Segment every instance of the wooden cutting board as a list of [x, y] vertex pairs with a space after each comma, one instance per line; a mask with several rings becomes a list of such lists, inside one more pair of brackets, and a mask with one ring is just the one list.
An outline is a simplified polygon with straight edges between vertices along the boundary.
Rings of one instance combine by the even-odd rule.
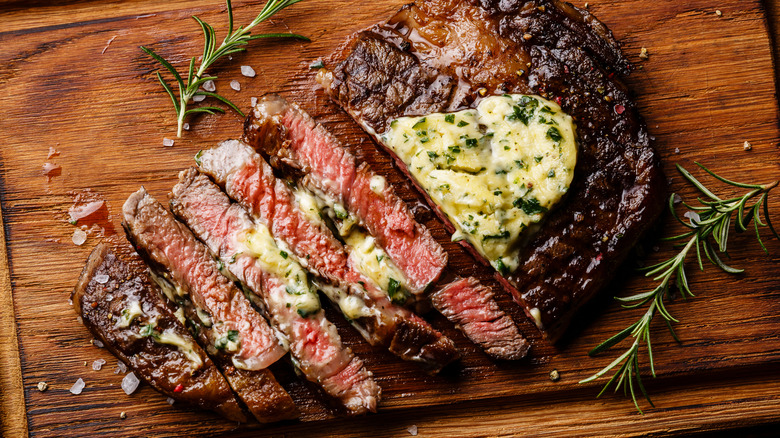
[[[77, 321], [68, 299], [85, 259], [100, 237], [93, 232], [83, 246], [74, 246], [67, 211], [75, 196], [87, 189], [107, 202], [98, 225], [121, 240], [120, 211], [124, 199], [141, 185], [162, 200], [197, 151], [241, 134], [241, 119], [235, 113], [191, 119], [192, 129], [172, 147], [163, 147], [163, 137], [175, 138], [175, 121], [170, 103], [153, 76], [157, 66], [137, 48], [148, 44], [183, 70], [189, 57], [202, 51], [198, 26], [189, 17], [195, 13], [223, 33], [226, 23], [225, 7], [215, 0], [102, 2], [83, 0], [64, 4], [0, 2], [0, 88], [4, 113], [0, 118], [0, 194], [5, 250], [0, 257], [0, 423], [7, 436], [190, 436], [231, 432], [232, 437], [258, 434], [254, 426], [238, 426], [204, 412], [169, 403], [147, 385], [129, 397], [119, 387], [122, 376], [114, 374], [116, 360], [105, 350], [91, 345], [89, 332]], [[770, 255], [763, 254], [750, 235], [739, 235], [730, 242], [731, 263], [748, 271], [731, 277], [708, 265], [704, 274], [688, 266], [695, 299], [670, 305], [682, 343], [677, 345], [657, 320], [654, 343], [658, 379], [644, 379], [657, 405], [640, 417], [628, 399], [610, 394], [596, 400], [602, 381], [580, 386], [576, 383], [606, 365], [623, 350], [589, 359], [587, 350], [637, 319], [642, 311], [623, 310], [608, 297], [646, 290], [654, 284], [632, 272], [632, 262], [578, 323], [573, 336], [558, 346], [549, 346], [506, 295], [500, 292], [502, 305], [515, 317], [534, 347], [529, 359], [514, 363], [490, 361], [440, 316], [428, 315], [432, 324], [456, 341], [464, 357], [460, 364], [435, 377], [366, 344], [334, 314], [345, 343], [364, 359], [385, 391], [379, 414], [355, 419], [330, 419], [329, 409], [282, 364], [277, 367], [289, 390], [303, 404], [303, 420], [262, 429], [272, 435], [405, 436], [414, 424], [421, 436], [459, 436], [671, 434], [763, 425], [780, 420], [780, 241], [766, 240]], [[761, 1], [721, 0], [718, 15], [710, 1], [596, 0], [589, 8], [613, 30], [638, 68], [629, 79], [663, 160], [671, 190], [690, 200], [695, 194], [673, 169], [678, 162], [701, 176], [692, 161], [700, 161], [728, 178], [766, 183], [780, 178], [778, 111], [769, 37]], [[350, 33], [388, 17], [403, 4], [396, 0], [339, 2], [307, 0], [279, 14], [261, 30], [291, 30], [312, 37], [313, 43], [261, 41], [213, 69], [219, 91], [246, 109], [251, 97], [275, 90], [302, 105], [390, 180], [407, 202], [418, 203], [417, 194], [364, 133], [323, 96], [308, 65], [326, 55]], [[487, 271], [448, 238], [440, 223], [431, 217], [426, 223], [452, 256], [449, 268], [464, 276], [473, 274], [500, 290]], [[259, 1], [235, 3], [236, 23], [248, 23], [261, 8]], [[669, 257], [674, 251], [651, 237], [646, 245], [649, 262]], [[61, 173], [48, 180], [41, 172], [45, 161], [61, 165]], [[669, 235], [678, 229], [667, 214], [660, 222], [658, 234]], [[82, 395], [67, 391], [79, 377], [87, 383]], [[250, 79], [240, 75], [239, 65], [253, 66], [258, 76]], [[773, 194], [774, 222], [780, 225], [780, 196]], [[108, 362], [99, 372], [89, 366], [99, 358]], [[551, 383], [548, 372], [558, 369], [561, 381]], [[649, 61], [637, 58], [642, 46], [650, 51]], [[228, 87], [234, 78], [242, 84], [240, 93]], [[36, 390], [40, 380], [49, 383], [46, 393]], [[753, 145], [751, 152], [742, 150], [745, 140]], [[46, 160], [51, 146], [59, 154]]]

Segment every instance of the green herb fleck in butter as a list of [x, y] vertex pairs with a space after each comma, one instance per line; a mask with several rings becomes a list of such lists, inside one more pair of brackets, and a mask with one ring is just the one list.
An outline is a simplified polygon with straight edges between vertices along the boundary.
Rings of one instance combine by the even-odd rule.
[[298, 314], [304, 317], [317, 312], [321, 307], [317, 293], [310, 288], [306, 272], [294, 257], [290, 256], [289, 252], [281, 248], [265, 225], [257, 223], [253, 230], [244, 234], [242, 242], [247, 249], [248, 254], [256, 258], [260, 265], [264, 270], [284, 279], [289, 303], [294, 306]]
[[503, 274], [514, 270], [519, 266], [519, 252], [526, 230], [542, 220], [544, 216], [567, 192], [572, 180], [577, 154], [575, 126], [571, 117], [563, 112], [557, 104], [537, 96], [518, 95], [491, 96], [481, 101], [476, 109], [447, 114], [429, 114], [424, 117], [406, 117], [395, 120], [382, 136], [383, 142], [405, 162], [409, 171], [435, 202], [452, 221], [457, 230], [452, 240], [467, 240]]

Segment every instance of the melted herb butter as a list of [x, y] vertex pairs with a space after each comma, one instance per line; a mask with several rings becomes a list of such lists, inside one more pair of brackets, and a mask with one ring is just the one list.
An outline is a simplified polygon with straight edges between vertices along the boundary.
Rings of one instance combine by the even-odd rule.
[[519, 264], [519, 254], [522, 238], [528, 228], [542, 220], [544, 216], [566, 193], [571, 183], [577, 155], [575, 128], [572, 118], [563, 112], [557, 104], [537, 96], [506, 95], [484, 98], [476, 109], [446, 114], [437, 113], [419, 117], [406, 117], [394, 120], [381, 140], [406, 163], [411, 174], [455, 225], [456, 229], [453, 240], [467, 240], [502, 273], [515, 270]]
[[[374, 238], [360, 228], [356, 226], [353, 218], [347, 217], [345, 211], [345, 219], [339, 219], [333, 214], [329, 214], [347, 247], [349, 255], [358, 271], [370, 279], [383, 290], [387, 292], [392, 301], [399, 303], [405, 302], [409, 295], [404, 275], [387, 254], [376, 242]], [[296, 188], [294, 194], [298, 206], [310, 222], [317, 224], [324, 224], [322, 211], [338, 213], [339, 204], [331, 203], [322, 198], [311, 193], [304, 189]], [[344, 299], [337, 301], [342, 311], [348, 318], [355, 319], [354, 315], [358, 313], [357, 309], [364, 304]], [[373, 176], [370, 182], [371, 189], [380, 195], [386, 188], [386, 180], [380, 176]], [[349, 309], [344, 308], [349, 305]]]
[[153, 336], [155, 342], [174, 346], [187, 357], [187, 359], [199, 367], [203, 364], [202, 359], [199, 354], [195, 352], [193, 344], [170, 330], [165, 330], [164, 332]]
[[386, 291], [393, 302], [404, 304], [408, 296], [404, 275], [388, 256], [384, 250], [376, 244], [374, 237], [354, 228], [351, 233], [344, 239], [349, 248], [349, 253], [357, 270], [366, 276], [382, 289]]
[[262, 268], [268, 272], [284, 279], [288, 296], [286, 297], [288, 306], [295, 308], [298, 314], [304, 317], [317, 312], [321, 307], [318, 295], [309, 285], [307, 273], [294, 258], [290, 251], [284, 249], [272, 236], [267, 227], [262, 224], [256, 224], [252, 230], [245, 233], [241, 240], [250, 255], [256, 258]]
[[131, 324], [133, 320], [140, 316], [144, 315], [143, 311], [138, 300], [134, 300], [129, 302], [128, 306], [121, 311], [121, 314], [116, 324], [116, 327], [121, 328], [126, 328]]

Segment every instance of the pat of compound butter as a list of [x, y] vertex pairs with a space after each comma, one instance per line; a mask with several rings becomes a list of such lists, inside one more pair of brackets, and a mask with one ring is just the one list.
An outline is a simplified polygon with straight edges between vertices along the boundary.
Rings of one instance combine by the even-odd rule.
[[456, 229], [453, 240], [466, 240], [478, 250], [496, 269], [505, 274], [516, 269], [519, 264], [519, 253], [524, 235], [529, 228], [540, 222], [551, 208], [562, 199], [571, 184], [577, 155], [577, 143], [574, 122], [557, 104], [537, 96], [519, 95], [485, 97], [475, 109], [446, 114], [436, 113], [420, 117], [404, 117], [393, 121], [381, 138], [384, 144], [391, 149], [403, 160], [411, 174], [452, 222]]

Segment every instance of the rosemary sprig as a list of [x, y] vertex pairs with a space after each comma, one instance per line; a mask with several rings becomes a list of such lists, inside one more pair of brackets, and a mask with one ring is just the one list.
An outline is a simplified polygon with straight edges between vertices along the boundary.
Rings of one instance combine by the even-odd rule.
[[[685, 263], [689, 254], [695, 250], [699, 268], [703, 271], [702, 251], [711, 263], [728, 273], [734, 274], [743, 272], [724, 263], [718, 253], [726, 254], [730, 227], [733, 221], [737, 233], [746, 231], [752, 221], [758, 243], [764, 251], [768, 253], [759, 233], [759, 227], [768, 227], [776, 238], [780, 238], [771, 223], [768, 208], [768, 194], [780, 181], [766, 185], [746, 184], [734, 182], [719, 176], [700, 164], [696, 164], [717, 180], [732, 186], [749, 190], [745, 195], [722, 200], [678, 164], [676, 169], [705, 196], [696, 198], [701, 205], [693, 206], [683, 202], [688, 211], [684, 216], [688, 222], [680, 218], [675, 211], [675, 193], [669, 198], [669, 207], [674, 218], [689, 230], [685, 233], [664, 239], [674, 241], [687, 239], [679, 253], [670, 259], [643, 269], [648, 277], [660, 282], [653, 290], [627, 297], [615, 297], [626, 308], [635, 308], [649, 304], [648, 308], [639, 320], [603, 342], [588, 353], [591, 357], [609, 349], [630, 336], [634, 341], [627, 350], [599, 372], [579, 383], [585, 383], [596, 380], [617, 367], [617, 370], [597, 396], [601, 396], [614, 383], [615, 392], [622, 387], [625, 395], [630, 395], [637, 410], [642, 413], [637, 400], [636, 392], [637, 388], [650, 404], [654, 406], [642, 382], [639, 367], [639, 358], [642, 348], [646, 345], [651, 375], [656, 377], [651, 341], [651, 321], [656, 314], [660, 315], [676, 341], [680, 342], [671, 324], [678, 322], [665, 307], [665, 301], [671, 300], [672, 280], [684, 300], [694, 296], [689, 286], [685, 270]], [[765, 223], [761, 220], [762, 209]]]
[[213, 27], [195, 16], [192, 18], [201, 26], [204, 36], [204, 48], [200, 63], [196, 69], [196, 57], [191, 57], [186, 82], [172, 64], [148, 47], [140, 46], [142, 50], [157, 61], [172, 74], [178, 86], [178, 98], [158, 70], [156, 74], [157, 78], [170, 97], [176, 112], [178, 125], [177, 136], [181, 137], [185, 118], [190, 114], [201, 113], [213, 114], [217, 112], [224, 113], [224, 109], [214, 106], [205, 106], [187, 109], [187, 105], [194, 96], [200, 95], [214, 98], [224, 103], [244, 117], [243, 112], [228, 99], [216, 93], [206, 91], [199, 89], [206, 81], [218, 79], [216, 76], [204, 76], [206, 70], [213, 64], [222, 57], [246, 50], [245, 46], [252, 40], [263, 38], [279, 38], [286, 37], [309, 41], [307, 37], [292, 33], [271, 33], [251, 35], [250, 31], [256, 26], [281, 10], [303, 0], [269, 0], [254, 20], [247, 25], [234, 29], [234, 24], [231, 0], [226, 0], [228, 16], [228, 33], [220, 45], [217, 45], [216, 33]]

